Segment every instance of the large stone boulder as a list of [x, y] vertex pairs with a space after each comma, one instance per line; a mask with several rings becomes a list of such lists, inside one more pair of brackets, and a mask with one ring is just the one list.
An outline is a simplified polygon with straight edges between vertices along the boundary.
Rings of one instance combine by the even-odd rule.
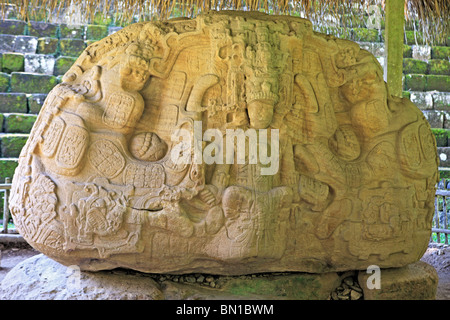
[[430, 235], [438, 161], [435, 140], [421, 111], [408, 100], [392, 97], [388, 92], [381, 67], [374, 56], [353, 42], [313, 32], [311, 22], [300, 18], [243, 12], [210, 12], [195, 18], [133, 24], [89, 46], [48, 96], [21, 154], [11, 190], [10, 207], [17, 229], [32, 246], [59, 262], [92, 271], [122, 267], [146, 272], [179, 274], [200, 272], [228, 275], [283, 271], [296, 271], [321, 273], [365, 269], [371, 265], [387, 268], [405, 266], [420, 259], [426, 249]]

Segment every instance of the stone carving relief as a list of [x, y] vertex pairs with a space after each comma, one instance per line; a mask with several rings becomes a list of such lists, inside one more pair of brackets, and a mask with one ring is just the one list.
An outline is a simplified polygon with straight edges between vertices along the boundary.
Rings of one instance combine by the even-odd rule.
[[76, 264], [87, 271], [123, 267], [148, 272], [238, 274], [277, 271], [325, 272], [364, 269], [373, 264], [383, 267], [398, 267], [419, 260], [429, 241], [438, 163], [434, 138], [421, 112], [409, 100], [390, 97], [377, 59], [353, 42], [313, 32], [310, 21], [292, 17], [239, 12], [209, 12], [196, 18], [134, 24], [89, 46], [48, 96], [22, 152], [14, 178], [10, 206], [16, 225], [27, 241], [45, 254], [65, 264]]

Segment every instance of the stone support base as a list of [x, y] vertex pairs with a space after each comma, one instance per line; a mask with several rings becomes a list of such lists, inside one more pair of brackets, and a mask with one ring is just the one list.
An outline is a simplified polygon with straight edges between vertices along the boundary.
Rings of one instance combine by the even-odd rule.
[[434, 300], [436, 296], [438, 281], [438, 275], [434, 267], [422, 261], [418, 261], [401, 268], [397, 268], [376, 270], [374, 267], [371, 272], [359, 272], [358, 281], [363, 290], [364, 300]]
[[[319, 274], [297, 273], [275, 273], [240, 276], [219, 276], [202, 274], [176, 275], [147, 274], [121, 269], [96, 272], [81, 272], [77, 266], [65, 266], [41, 254], [32, 257], [20, 263], [9, 272], [0, 284], [0, 300], [117, 300], [121, 299], [142, 300], [216, 300], [253, 299], [276, 300], [282, 299], [293, 300], [329, 300], [334, 292], [340, 289], [346, 274], [330, 273]], [[435, 299], [438, 279], [434, 268], [423, 262], [418, 262], [403, 268], [383, 269], [378, 274], [359, 271], [358, 281], [363, 291], [363, 299]], [[379, 276], [380, 289], [372, 288], [370, 284], [375, 276]]]

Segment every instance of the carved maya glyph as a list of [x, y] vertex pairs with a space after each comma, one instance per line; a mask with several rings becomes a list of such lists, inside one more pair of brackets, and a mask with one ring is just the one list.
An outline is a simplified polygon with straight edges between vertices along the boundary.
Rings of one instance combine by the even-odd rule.
[[293, 17], [237, 12], [209, 12], [195, 18], [133, 24], [88, 47], [48, 96], [21, 155], [13, 181], [10, 208], [19, 232], [34, 247], [64, 265], [78, 265], [84, 270], [98, 270], [122, 267], [145, 272], [166, 273], [202, 272], [229, 275], [278, 271], [325, 272], [364, 269], [373, 264], [383, 268], [404, 266], [420, 259], [429, 242], [438, 162], [435, 141], [421, 111], [408, 100], [391, 97], [383, 80], [383, 72], [375, 57], [353, 42], [313, 32], [310, 21]]

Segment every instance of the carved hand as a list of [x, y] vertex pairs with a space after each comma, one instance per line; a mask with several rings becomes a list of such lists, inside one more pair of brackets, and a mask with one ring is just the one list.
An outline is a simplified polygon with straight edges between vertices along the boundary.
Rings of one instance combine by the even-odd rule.
[[211, 206], [216, 203], [216, 198], [209, 188], [204, 188], [201, 192], [200, 190], [199, 196], [201, 200]]

